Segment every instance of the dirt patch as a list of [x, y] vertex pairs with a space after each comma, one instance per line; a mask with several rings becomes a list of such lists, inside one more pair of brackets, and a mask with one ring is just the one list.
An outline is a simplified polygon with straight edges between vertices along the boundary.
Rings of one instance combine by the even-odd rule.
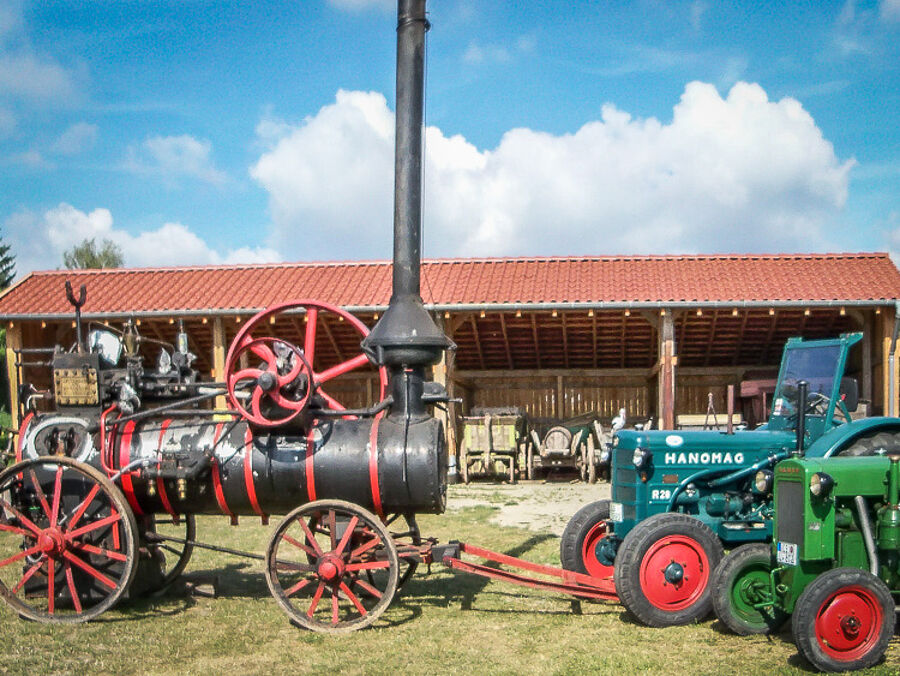
[[448, 510], [452, 511], [474, 506], [489, 505], [498, 508], [498, 512], [491, 517], [490, 522], [502, 526], [518, 527], [561, 535], [571, 516], [583, 506], [593, 501], [610, 498], [610, 485], [606, 483], [593, 484], [560, 482], [526, 482], [513, 485], [481, 483], [451, 485], [448, 490]]

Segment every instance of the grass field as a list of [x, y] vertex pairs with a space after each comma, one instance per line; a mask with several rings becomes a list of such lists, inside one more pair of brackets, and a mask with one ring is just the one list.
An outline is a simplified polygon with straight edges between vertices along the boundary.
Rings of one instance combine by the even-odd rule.
[[[196, 551], [187, 572], [188, 578], [218, 578], [219, 599], [174, 595], [125, 603], [89, 624], [67, 627], [40, 625], [20, 620], [4, 606], [0, 611], [0, 673], [46, 674], [55, 673], [267, 674], [296, 673], [397, 674], [561, 674], [574, 673], [757, 674], [806, 672], [810, 670], [799, 658], [788, 633], [773, 637], [738, 637], [724, 633], [716, 621], [656, 631], [635, 624], [616, 603], [577, 603], [558, 595], [519, 588], [434, 567], [430, 576], [418, 573], [373, 628], [342, 637], [322, 636], [294, 628], [269, 595], [260, 563], [205, 551]], [[457, 538], [542, 563], [558, 564], [558, 537], [550, 531], [504, 527], [491, 523], [501, 504], [516, 502], [518, 493], [485, 485], [476, 488], [452, 486], [449, 501], [482, 502], [438, 516], [420, 517], [422, 533], [443, 540]], [[243, 518], [240, 527], [231, 527], [226, 518], [202, 517], [197, 524], [199, 540], [262, 553], [272, 527], [259, 527], [257, 519]], [[900, 643], [895, 638], [884, 664], [866, 673], [900, 673]], [[551, 485], [534, 484], [517, 490], [536, 492], [553, 490]]]

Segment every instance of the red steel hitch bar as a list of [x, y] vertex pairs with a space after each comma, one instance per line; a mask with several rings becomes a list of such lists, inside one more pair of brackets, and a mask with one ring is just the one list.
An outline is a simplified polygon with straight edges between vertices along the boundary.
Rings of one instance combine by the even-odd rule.
[[[425, 562], [441, 561], [447, 567], [480, 576], [538, 589], [560, 592], [580, 598], [619, 601], [612, 578], [599, 578], [551, 566], [534, 563], [462, 542], [452, 541], [446, 544], [434, 544], [423, 548], [422, 557]], [[482, 564], [465, 561], [460, 557], [464, 552], [487, 561], [549, 577], [557, 578], [562, 581], [543, 580], [527, 575]]]

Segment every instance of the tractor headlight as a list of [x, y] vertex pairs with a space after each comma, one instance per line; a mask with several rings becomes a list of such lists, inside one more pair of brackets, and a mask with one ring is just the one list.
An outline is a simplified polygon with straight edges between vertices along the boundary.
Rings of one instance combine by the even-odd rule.
[[633, 465], [639, 470], [649, 465], [652, 455], [648, 449], [640, 448], [641, 447], [635, 449], [632, 459]]
[[817, 497], [827, 497], [831, 492], [834, 486], [834, 480], [829, 474], [822, 472], [818, 472], [813, 474], [810, 481], [810, 492]]
[[774, 475], [772, 471], [768, 470], [761, 470], [756, 473], [754, 480], [754, 486], [758, 493], [763, 494], [767, 494], [772, 492]]

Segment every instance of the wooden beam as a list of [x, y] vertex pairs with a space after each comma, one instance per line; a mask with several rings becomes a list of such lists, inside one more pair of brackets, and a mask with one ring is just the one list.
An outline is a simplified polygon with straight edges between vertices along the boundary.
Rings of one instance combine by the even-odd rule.
[[871, 410], [871, 405], [873, 393], [873, 372], [872, 353], [873, 329], [872, 312], [868, 311], [864, 313], [863, 322], [862, 361], [862, 377], [861, 398], [868, 401], [870, 406], [869, 415], [872, 415]]
[[750, 311], [750, 310], [744, 308], [742, 315], [741, 326], [738, 335], [738, 340], [734, 355], [733, 364], [735, 365], [738, 363], [743, 346], [746, 328]]
[[511, 348], [506, 325], [504, 312], [499, 313], [502, 332], [507, 358], [508, 368], [513, 369], [515, 368], [512, 356]]
[[704, 366], [708, 366], [710, 361], [711, 351], [715, 341], [715, 335], [719, 313], [717, 308], [713, 310], [712, 321], [706, 346], [704, 362]]
[[476, 320], [473, 313], [469, 318], [471, 322], [474, 340], [479, 359], [479, 364], [483, 370], [485, 367], [485, 362]]
[[536, 359], [538, 369], [541, 369], [540, 348], [536, 319], [536, 315], [532, 313], [531, 318], [532, 329], [534, 345], [534, 352]]
[[317, 329], [321, 329], [325, 334], [334, 349], [337, 356], [337, 364], [345, 361], [340, 347], [328, 325], [321, 313], [320, 314], [317, 323]]
[[17, 430], [20, 424], [18, 391], [19, 377], [19, 373], [16, 364], [16, 356], [15, 349], [22, 349], [22, 325], [18, 322], [11, 322], [7, 325], [6, 334], [6, 362], [7, 374], [10, 391], [10, 403], [11, 427]]
[[556, 382], [556, 402], [555, 413], [557, 418], [562, 419], [566, 417], [565, 409], [564, 390], [564, 379], [562, 375], [557, 375]]
[[595, 312], [592, 317], [592, 362], [593, 368], [597, 368], [598, 364], [598, 360], [597, 356], [598, 348], [597, 321], [597, 313]]
[[659, 335], [659, 360], [660, 368], [658, 378], [658, 418], [660, 422], [660, 429], [674, 429], [675, 369], [675, 333], [673, 312], [669, 308], [662, 317], [661, 328]]
[[562, 335], [564, 364], [565, 368], [569, 368], [569, 361], [568, 338], [566, 316], [566, 312], [561, 312], [562, 324]]
[[[213, 379], [218, 382], [224, 382], [225, 376], [226, 341], [224, 323], [222, 317], [216, 317], [213, 322], [212, 327], [212, 336], [213, 348], [212, 352], [213, 370]], [[215, 398], [215, 408], [220, 409], [227, 409], [226, 397], [223, 394]]]
[[774, 310], [770, 316], [772, 320], [769, 328], [759, 362], [761, 365], [765, 363], [768, 357], [768, 355], [771, 349], [771, 344], [777, 325], [778, 315], [778, 311]]

